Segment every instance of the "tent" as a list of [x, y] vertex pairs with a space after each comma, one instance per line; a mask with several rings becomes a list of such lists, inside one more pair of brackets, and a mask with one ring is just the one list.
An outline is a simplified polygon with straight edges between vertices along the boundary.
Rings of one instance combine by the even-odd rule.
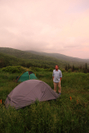
[[37, 79], [37, 78], [33, 72], [29, 71], [28, 71], [24, 73], [17, 79], [17, 82], [21, 82], [25, 81], [29, 79]]
[[57, 99], [60, 95], [53, 91], [49, 85], [44, 82], [40, 80], [28, 80], [26, 81], [25, 81], [21, 83], [13, 89], [7, 97], [5, 103], [6, 107], [10, 106], [8, 105], [15, 107], [16, 109], [20, 109], [21, 108], [29, 105], [33, 103], [37, 100], [41, 101], [45, 101], [50, 100]]

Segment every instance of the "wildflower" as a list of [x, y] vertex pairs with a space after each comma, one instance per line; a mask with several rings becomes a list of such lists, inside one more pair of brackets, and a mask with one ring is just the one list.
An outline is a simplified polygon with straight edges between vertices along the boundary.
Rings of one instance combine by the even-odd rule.
[[70, 95], [70, 100], [72, 100], [72, 97]]

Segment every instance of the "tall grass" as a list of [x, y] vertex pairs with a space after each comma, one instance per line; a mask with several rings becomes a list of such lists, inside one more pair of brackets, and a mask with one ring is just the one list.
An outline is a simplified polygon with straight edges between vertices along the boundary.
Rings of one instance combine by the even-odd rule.
[[[62, 83], [62, 92], [61, 97], [55, 100], [43, 102], [36, 101], [35, 103], [22, 109], [16, 110], [14, 108], [10, 107], [6, 110], [4, 103], [7, 96], [10, 92], [17, 85], [19, 84], [15, 82], [16, 75], [18, 77], [18, 73], [11, 74], [11, 73], [4, 72], [0, 71], [0, 99], [2, 99], [4, 104], [0, 104], [0, 133], [72, 133], [89, 133], [89, 74], [79, 73], [68, 73], [64, 72], [63, 74]], [[52, 71], [42, 70], [34, 69], [34, 72], [38, 78], [39, 79], [49, 84], [52, 88], [53, 89], [52, 75]], [[73, 99], [70, 99], [70, 95], [71, 97]]]

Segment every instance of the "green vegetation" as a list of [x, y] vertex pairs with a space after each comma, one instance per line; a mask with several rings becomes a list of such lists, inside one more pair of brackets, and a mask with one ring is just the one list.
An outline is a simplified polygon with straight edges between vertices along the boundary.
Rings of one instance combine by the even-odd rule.
[[8, 66], [17, 65], [21, 65], [21, 63], [25, 60], [22, 60], [12, 56], [0, 53], [0, 68]]
[[8, 67], [4, 67], [3, 66], [2, 71], [12, 73], [19, 73], [24, 72], [28, 69], [20, 66], [6, 66]]
[[82, 66], [82, 68], [85, 64], [86, 62], [88, 67], [89, 65], [89, 59], [82, 59], [70, 57], [60, 54], [43, 53], [31, 51], [23, 51], [10, 48], [2, 48], [1, 46], [0, 51], [0, 66], [1, 68], [6, 66], [13, 65], [20, 65], [24, 67], [31, 67], [35, 66], [33, 67], [48, 68], [54, 68], [54, 67], [57, 63], [60, 67], [61, 68], [65, 68], [66, 65], [69, 64], [72, 66], [74, 65], [79, 67]]
[[70, 73], [64, 71], [63, 73], [62, 86], [62, 92], [61, 97], [56, 100], [49, 101], [43, 102], [36, 101], [35, 103], [30, 106], [17, 110], [11, 107], [7, 109], [5, 108], [4, 103], [7, 96], [14, 88], [16, 86], [20, 83], [15, 82], [17, 76], [19, 76], [26, 70], [31, 70], [35, 73], [38, 78], [39, 79], [45, 82], [51, 86], [53, 89], [52, 74], [52, 68], [46, 68], [48, 69], [34, 67], [26, 68], [18, 66], [16, 67], [14, 66], [10, 67], [12, 66], [0, 69], [0, 99], [2, 99], [2, 104], [0, 104], [0, 133], [72, 133], [89, 133], [89, 73], [73, 72], [70, 71]]
[[74, 57], [76, 58], [68, 56], [62, 54], [56, 53], [48, 53], [40, 52], [30, 51], [26, 51], [33, 54], [42, 55], [50, 57], [55, 58], [59, 60], [59, 59], [66, 62], [67, 63], [69, 63], [71, 65], [75, 64], [76, 65], [83, 65], [84, 63], [88, 63], [89, 66], [89, 59], [82, 59], [78, 58]]
[[80, 72], [89, 73], [89, 68], [86, 62], [85, 65], [81, 66], [77, 66], [71, 65], [73, 66], [69, 65], [69, 64], [65, 66], [65, 71], [72, 72]]
[[34, 53], [30, 53], [25, 51], [18, 50], [9, 48], [0, 48], [0, 66], [1, 68], [7, 66], [12, 65], [16, 65], [14, 66], [19, 65], [26, 67], [31, 67], [35, 66], [33, 67], [47, 68], [52, 67], [52, 68], [56, 65], [54, 64], [58, 64], [59, 65], [60, 63], [60, 67], [64, 67], [66, 63], [64, 62], [66, 61], [62, 61], [62, 60], [47, 56], [43, 55], [39, 55], [35, 53], [34, 55]]

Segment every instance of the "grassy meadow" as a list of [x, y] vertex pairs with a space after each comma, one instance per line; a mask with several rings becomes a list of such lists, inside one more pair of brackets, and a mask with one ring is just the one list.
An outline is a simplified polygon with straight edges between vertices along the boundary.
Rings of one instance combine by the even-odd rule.
[[16, 71], [9, 71], [3, 68], [1, 69], [0, 70], [0, 99], [2, 99], [2, 104], [0, 104], [0, 133], [89, 133], [89, 73], [69, 72], [71, 73], [65, 72], [63, 72], [62, 85], [62, 92], [61, 97], [55, 100], [43, 102], [36, 101], [35, 103], [22, 109], [16, 110], [14, 108], [10, 107], [6, 110], [4, 103], [7, 96], [19, 83], [15, 82], [17, 76], [20, 76], [23, 72], [27, 70], [31, 70], [35, 73], [38, 78], [39, 79], [47, 83], [53, 90], [52, 73], [52, 69], [34, 68], [22, 68], [18, 70], [16, 67]]

